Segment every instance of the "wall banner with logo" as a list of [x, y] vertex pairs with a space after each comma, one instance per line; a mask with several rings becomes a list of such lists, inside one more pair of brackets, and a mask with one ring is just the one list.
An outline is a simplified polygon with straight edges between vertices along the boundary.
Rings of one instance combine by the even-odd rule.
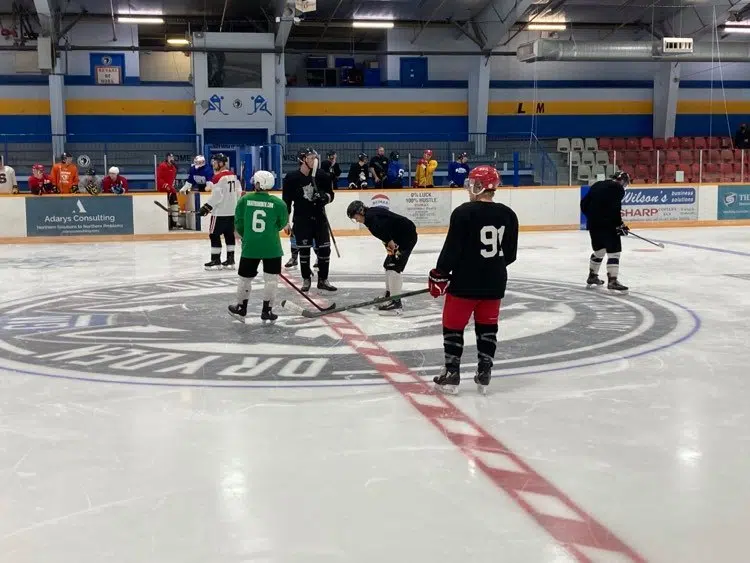
[[697, 192], [695, 187], [674, 187], [664, 188], [650, 187], [644, 188], [632, 186], [626, 189], [622, 204], [622, 218], [625, 223], [636, 221], [673, 221], [698, 220], [698, 209]]
[[131, 196], [82, 196], [78, 197], [64, 196], [46, 196], [27, 197], [25, 201], [27, 229], [27, 236], [121, 235], [129, 235], [134, 233], [133, 222], [133, 204]]
[[730, 186], [718, 186], [717, 220], [727, 220], [750, 219], [750, 186], [744, 185], [734, 185]]
[[446, 190], [444, 191], [414, 190], [405, 189], [401, 191], [373, 192], [368, 202], [365, 197], [365, 205], [373, 207], [378, 206], [386, 207], [395, 213], [407, 217], [418, 227], [444, 227], [449, 224], [452, 209], [451, 192]]

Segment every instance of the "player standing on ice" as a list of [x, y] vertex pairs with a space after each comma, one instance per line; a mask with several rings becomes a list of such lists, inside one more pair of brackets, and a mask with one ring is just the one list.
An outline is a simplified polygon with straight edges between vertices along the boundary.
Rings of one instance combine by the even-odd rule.
[[332, 292], [338, 289], [328, 282], [331, 247], [328, 222], [324, 207], [333, 201], [334, 194], [330, 175], [318, 168], [319, 158], [317, 152], [310, 148], [299, 151], [298, 158], [300, 165], [299, 170], [288, 174], [284, 178], [282, 194], [289, 214], [293, 214], [293, 226], [290, 232], [289, 225], [285, 229], [285, 233], [293, 232], [299, 254], [300, 267], [303, 283], [301, 290], [305, 292], [310, 291], [312, 272], [310, 265], [311, 248], [314, 241], [317, 246], [317, 254], [319, 261], [319, 273], [317, 289]]
[[516, 260], [518, 237], [518, 221], [515, 211], [503, 204], [493, 202], [494, 192], [500, 184], [499, 174], [493, 166], [481, 165], [472, 170], [466, 181], [470, 201], [456, 208], [451, 215], [448, 233], [435, 268], [429, 274], [429, 291], [434, 298], [447, 293], [443, 308], [443, 329], [445, 364], [441, 374], [433, 379], [439, 390], [455, 393], [460, 382], [460, 365], [464, 343], [464, 331], [472, 314], [474, 315], [478, 366], [474, 380], [482, 393], [490, 382], [497, 341], [499, 309], [507, 284], [507, 267]]
[[187, 179], [180, 190], [181, 194], [186, 194], [192, 189], [196, 189], [200, 192], [205, 192], [207, 183], [213, 176], [213, 170], [210, 164], [206, 162], [204, 155], [197, 155], [194, 159], [193, 164], [190, 169]]
[[[347, 216], [354, 221], [365, 225], [373, 235], [384, 243], [387, 253], [383, 266], [386, 271], [386, 297], [400, 294], [402, 290], [402, 274], [418, 238], [415, 224], [410, 220], [383, 207], [366, 207], [362, 201], [357, 200], [350, 203], [347, 209]], [[377, 309], [388, 312], [393, 311], [400, 313], [403, 307], [401, 300], [397, 298], [381, 305]]]
[[[239, 195], [239, 182], [234, 172], [228, 169], [228, 157], [222, 153], [212, 155], [211, 163], [215, 174], [210, 182], [212, 191], [209, 199], [200, 209], [200, 215], [204, 216], [211, 213], [211, 221], [209, 231], [211, 246], [211, 260], [203, 266], [206, 270], [221, 269], [221, 268], [234, 269], [235, 265], [235, 227], [234, 223], [235, 211]], [[226, 262], [221, 262], [222, 245], [221, 240], [223, 234], [227, 252]]]
[[4, 164], [2, 155], [0, 155], [0, 193], [9, 194], [19, 194], [19, 189], [15, 172], [13, 168]]
[[604, 281], [599, 278], [598, 273], [606, 253], [608, 257], [607, 264], [608, 290], [618, 293], [626, 293], [628, 288], [618, 282], [620, 256], [622, 251], [621, 236], [626, 236], [629, 232], [629, 228], [623, 223], [621, 211], [625, 188], [629, 185], [630, 179], [628, 173], [620, 171], [616, 173], [612, 178], [594, 183], [581, 201], [580, 207], [587, 219], [587, 229], [589, 233], [593, 252], [590, 257], [587, 287], [591, 288], [603, 285]]
[[277, 289], [283, 253], [279, 232], [286, 227], [289, 221], [287, 206], [281, 199], [268, 193], [274, 186], [275, 179], [271, 171], [256, 171], [251, 180], [254, 190], [242, 196], [236, 206], [235, 225], [238, 233], [242, 239], [242, 248], [238, 274], [237, 305], [228, 306], [229, 313], [242, 320], [246, 317], [248, 300], [253, 278], [257, 276], [259, 263], [263, 262], [264, 282], [262, 320], [275, 321], [278, 317], [272, 311]]

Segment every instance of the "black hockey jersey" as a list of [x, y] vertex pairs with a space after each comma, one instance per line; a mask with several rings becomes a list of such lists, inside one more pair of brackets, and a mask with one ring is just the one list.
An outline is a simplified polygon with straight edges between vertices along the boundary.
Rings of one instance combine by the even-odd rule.
[[[323, 205], [332, 202], [334, 198], [331, 176], [322, 170], [318, 170], [313, 183], [311, 175], [305, 175], [300, 171], [289, 172], [284, 179], [282, 189], [282, 197], [287, 206], [287, 209], [291, 216], [293, 206], [295, 222], [301, 218], [321, 218], [323, 213]], [[316, 197], [316, 194], [328, 194], [327, 201], [323, 202]]]
[[415, 245], [417, 238], [417, 232], [415, 224], [407, 218], [397, 214], [383, 207], [371, 207], [366, 210], [364, 217], [364, 224], [369, 229], [373, 236], [385, 243], [393, 240], [399, 247], [410, 248]]
[[450, 295], [472, 299], [500, 299], [504, 298], [507, 282], [507, 266], [516, 261], [519, 228], [517, 216], [511, 208], [503, 204], [483, 201], [476, 201], [463, 204], [453, 211], [450, 220], [449, 230], [437, 263], [437, 269], [444, 274], [450, 274], [451, 281], [447, 291]]
[[324, 160], [321, 165], [321, 170], [322, 170], [330, 175], [335, 188], [337, 184], [338, 180], [342, 173], [342, 171], [338, 163], [332, 164], [330, 160]]
[[362, 184], [366, 184], [368, 177], [368, 163], [360, 164], [359, 161], [351, 164], [347, 178], [348, 184], [355, 184], [358, 188]]
[[587, 230], [606, 229], [613, 229], [623, 224], [621, 213], [623, 199], [625, 192], [624, 187], [619, 183], [613, 180], [608, 179], [594, 183], [581, 201], [580, 207], [587, 220]]

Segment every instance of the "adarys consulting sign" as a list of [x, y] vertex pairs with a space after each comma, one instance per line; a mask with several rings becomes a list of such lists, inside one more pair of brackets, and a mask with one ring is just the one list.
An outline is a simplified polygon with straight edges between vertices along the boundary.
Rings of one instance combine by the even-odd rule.
[[56, 197], [45, 196], [37, 198], [26, 198], [27, 236], [59, 236], [125, 234], [133, 234], [133, 209], [132, 198], [128, 196], [111, 197], [107, 196], [91, 197]]

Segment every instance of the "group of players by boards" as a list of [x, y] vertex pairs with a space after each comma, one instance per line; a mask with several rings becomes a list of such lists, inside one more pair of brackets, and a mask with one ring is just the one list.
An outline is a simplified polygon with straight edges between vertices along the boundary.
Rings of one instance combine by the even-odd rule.
[[[296, 239], [302, 281], [301, 292], [308, 293], [312, 286], [311, 249], [315, 248], [319, 261], [318, 290], [329, 293], [337, 290], [328, 280], [330, 260], [331, 230], [325, 209], [335, 198], [330, 175], [320, 170], [318, 153], [310, 148], [298, 153], [299, 169], [284, 176], [281, 199], [270, 194], [276, 182], [273, 173], [262, 170], [255, 172], [246, 193], [241, 196], [238, 177], [228, 168], [228, 158], [222, 154], [212, 155], [211, 166], [214, 174], [210, 182], [211, 196], [200, 209], [200, 215], [210, 215], [211, 260], [205, 264], [206, 269], [234, 268], [235, 231], [242, 240], [236, 303], [228, 307], [229, 314], [245, 322], [252, 283], [262, 263], [264, 279], [261, 318], [264, 322], [279, 318], [273, 311], [282, 267], [281, 231]], [[516, 213], [509, 207], [492, 199], [501, 185], [500, 176], [494, 166], [482, 165], [472, 168], [464, 184], [470, 199], [452, 212], [447, 234], [435, 266], [427, 275], [428, 291], [433, 298], [445, 296], [442, 312], [444, 367], [434, 381], [437, 388], [445, 393], [456, 393], [461, 380], [460, 372], [466, 328], [473, 315], [478, 361], [474, 382], [483, 394], [489, 384], [496, 351], [500, 308], [508, 282], [507, 267], [517, 260], [519, 225]], [[581, 201], [581, 210], [587, 216], [592, 249], [586, 287], [599, 287], [606, 283], [597, 276], [605, 256], [609, 291], [622, 294], [629, 289], [618, 282], [621, 237], [630, 231], [621, 219], [621, 202], [630, 179], [626, 173], [619, 172], [610, 179], [595, 183]], [[348, 218], [367, 227], [372, 235], [384, 244], [386, 252], [384, 264], [386, 293], [379, 311], [399, 314], [402, 310], [402, 276], [418, 238], [416, 226], [411, 220], [382, 207], [369, 207], [361, 201], [352, 201], [346, 209]], [[226, 244], [227, 260], [221, 261], [222, 235]]]

